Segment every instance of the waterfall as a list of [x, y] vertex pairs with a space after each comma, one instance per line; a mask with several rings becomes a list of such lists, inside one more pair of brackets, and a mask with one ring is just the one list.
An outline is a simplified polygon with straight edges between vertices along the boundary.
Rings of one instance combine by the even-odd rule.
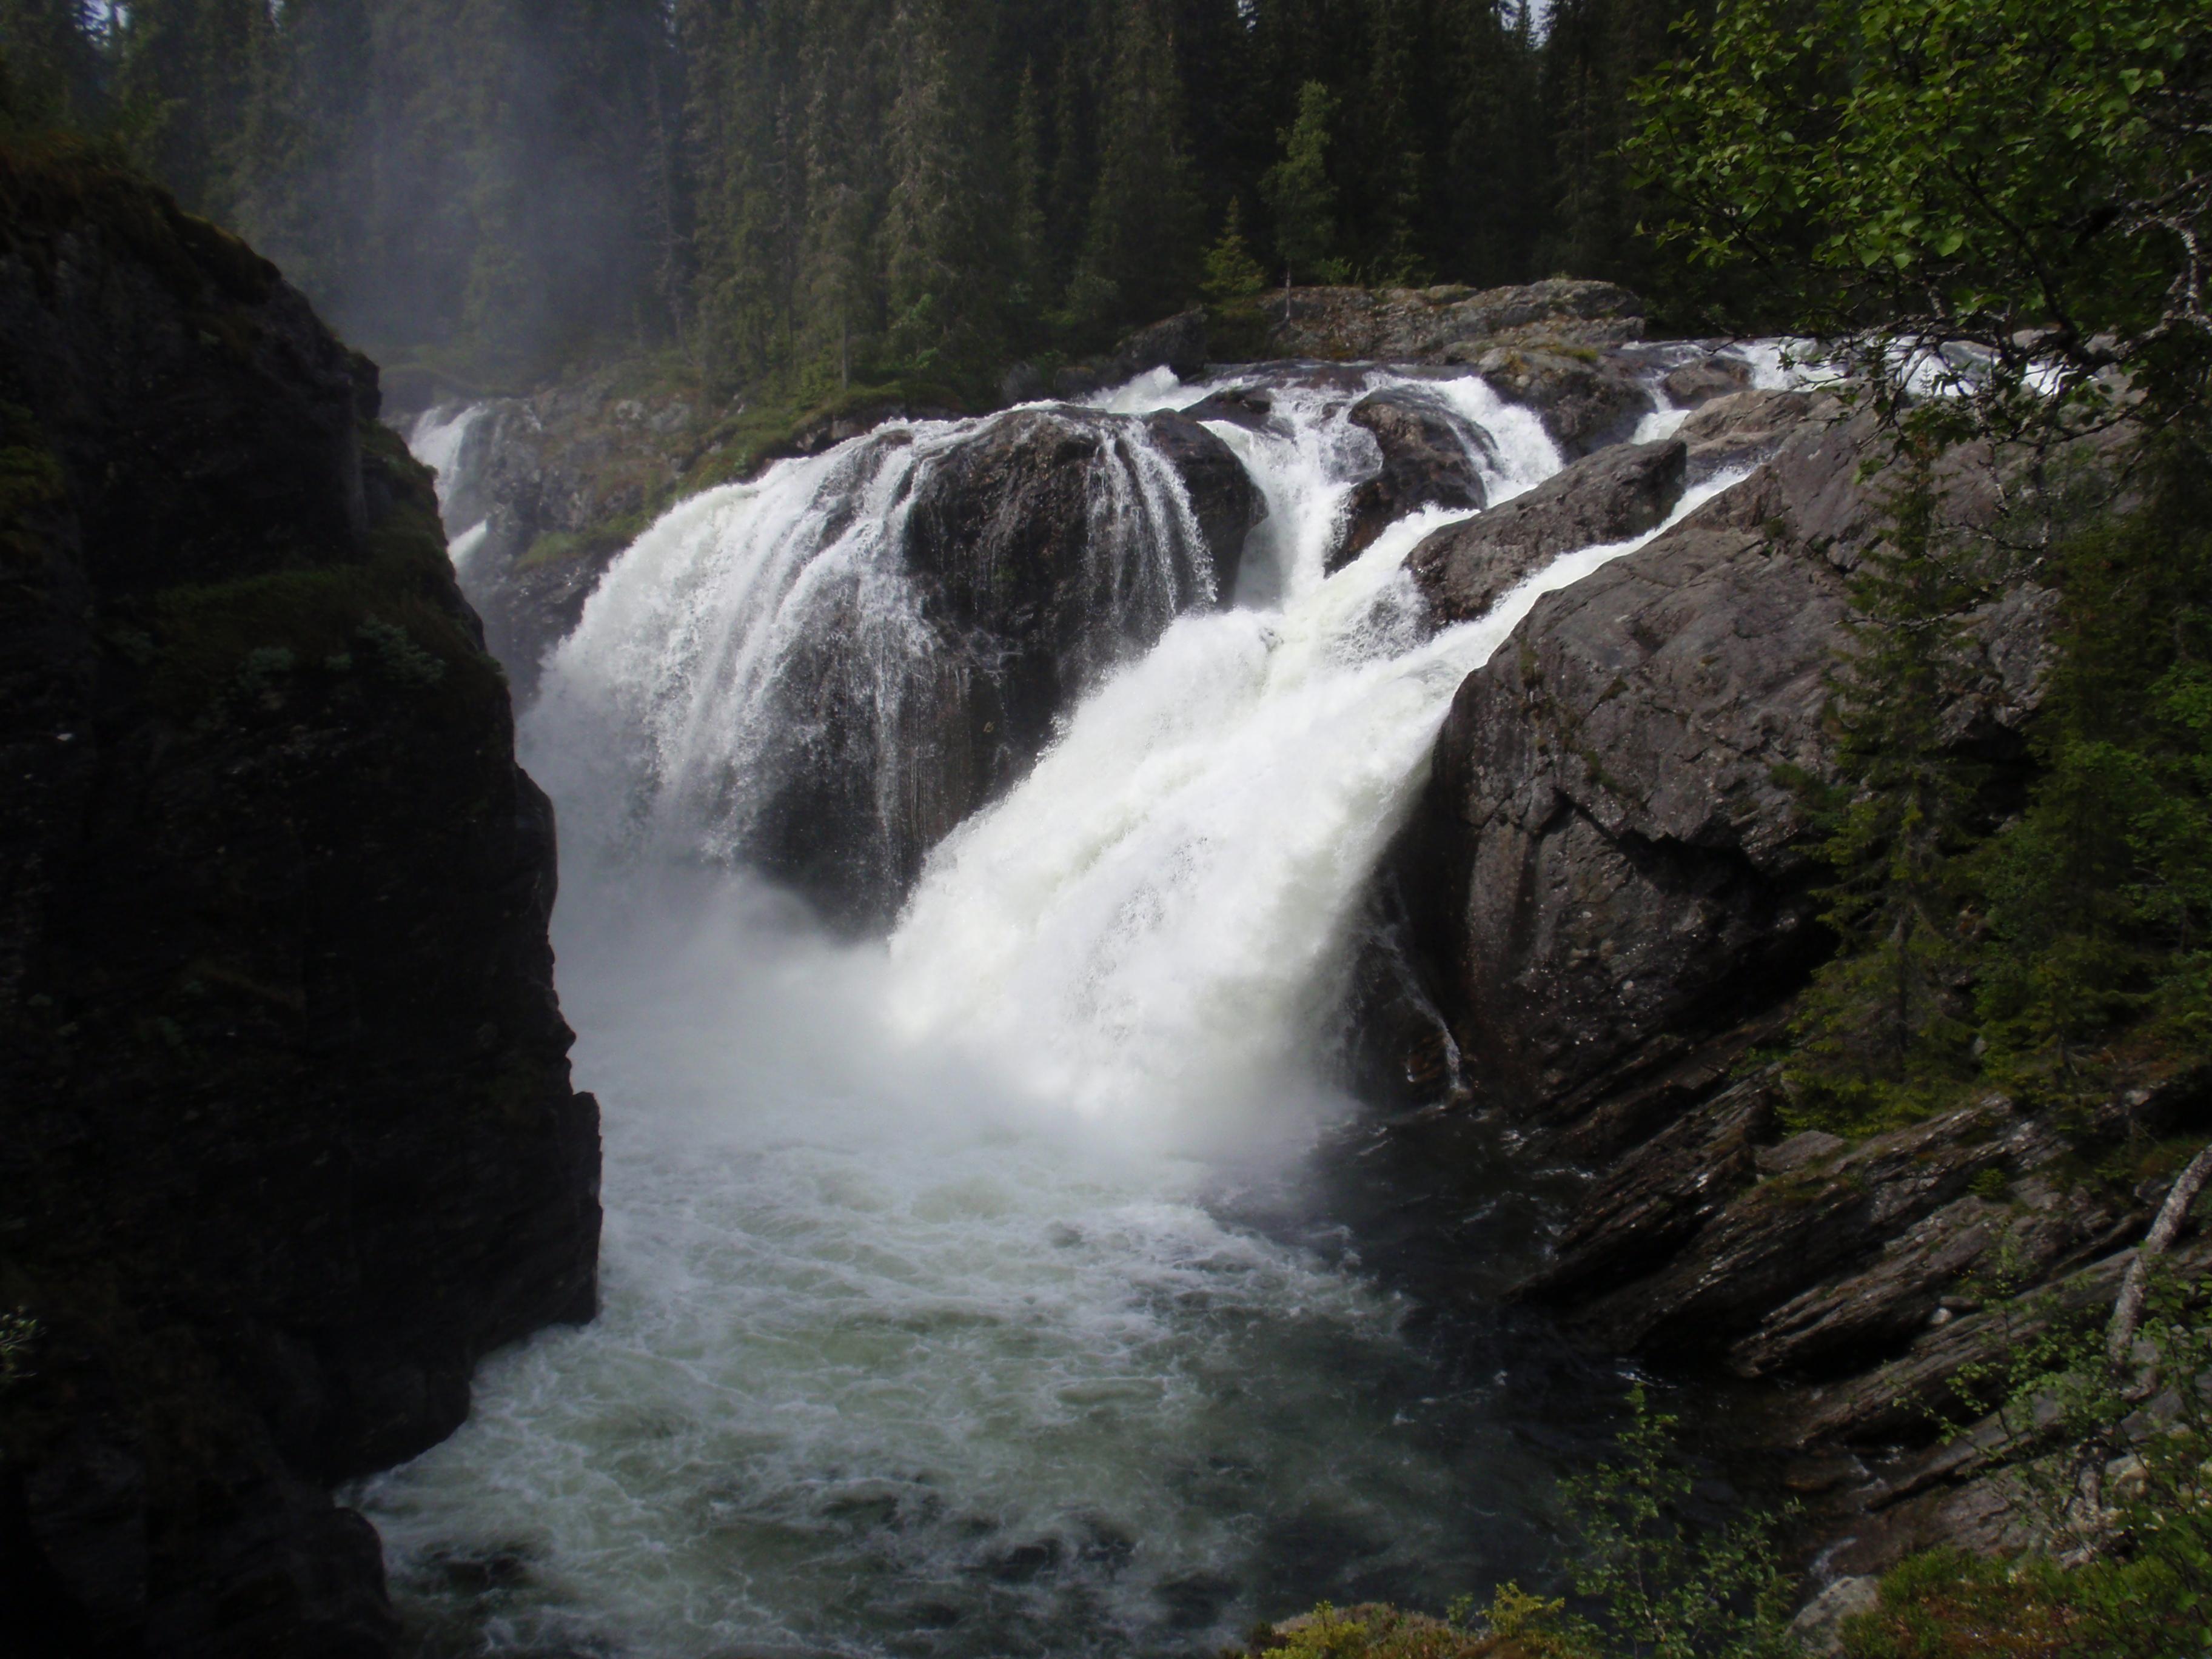
[[[1344, 1111], [1310, 1049], [1365, 882], [1415, 793], [1451, 694], [1540, 598], [1648, 540], [1577, 550], [1528, 580], [1481, 620], [1432, 632], [1400, 565], [1417, 540], [1455, 515], [1425, 511], [1324, 574], [1376, 441], [1347, 418], [1362, 391], [1406, 385], [1454, 410], [1493, 504], [1560, 465], [1538, 422], [1479, 382], [1334, 373], [1275, 385], [1265, 422], [1212, 422], [1265, 501], [1234, 581], [1212, 568], [1160, 416], [1218, 391], [1157, 375], [1080, 410], [896, 426], [679, 506], [623, 555], [552, 659], [522, 742], [561, 811], [565, 884], [556, 936], [580, 1079], [605, 1106], [605, 1314], [587, 1330], [542, 1334], [483, 1369], [473, 1419], [454, 1438], [353, 1494], [383, 1533], [401, 1605], [456, 1651], [972, 1655], [1215, 1651], [1260, 1616], [1381, 1594], [1428, 1604], [1546, 1564], [1548, 1475], [1505, 1334], [1426, 1346], [1304, 1194], [1298, 1157]], [[1018, 707], [1003, 641], [979, 641], [959, 599], [1004, 574], [948, 560], [937, 494], [1017, 430], [1077, 445], [1080, 560], [1062, 573], [1083, 613], [1041, 741], [915, 849], [887, 935], [832, 938], [754, 866], [781, 800], [809, 799], [882, 825], [906, 811], [956, 738]], [[848, 797], [793, 790], [825, 750], [856, 765]], [[976, 725], [916, 716], [959, 699]], [[1547, 1389], [1545, 1437], [1572, 1408]]]
[[[552, 660], [531, 727], [533, 762], [559, 799], [577, 804], [575, 844], [607, 858], [692, 856], [726, 865], [748, 860], [801, 882], [831, 908], [887, 913], [932, 843], [1042, 746], [1058, 708], [1158, 635], [1179, 612], [1216, 599], [1213, 565], [1183, 482], [1140, 420], [1046, 410], [988, 422], [902, 423], [690, 501], [660, 521], [615, 566]], [[1004, 518], [1034, 505], [1021, 492], [1030, 477], [1077, 487], [1060, 506], [1066, 565], [1037, 593], [1039, 549], [966, 520], [974, 473], [996, 466], [1012, 471], [1006, 490], [984, 498]], [[1018, 631], [979, 615], [1012, 591]]]
[[465, 560], [464, 544], [471, 552], [482, 542], [486, 517], [477, 495], [477, 472], [483, 459], [483, 424], [490, 411], [488, 404], [475, 403], [458, 405], [440, 404], [421, 413], [406, 435], [409, 447], [415, 457], [434, 473], [439, 501], [458, 564]]

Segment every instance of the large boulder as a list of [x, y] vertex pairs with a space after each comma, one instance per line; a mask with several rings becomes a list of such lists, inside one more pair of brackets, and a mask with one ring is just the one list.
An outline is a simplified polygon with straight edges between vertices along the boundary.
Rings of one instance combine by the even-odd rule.
[[787, 732], [768, 769], [775, 780], [746, 844], [746, 854], [810, 896], [831, 919], [854, 928], [880, 925], [896, 911], [931, 846], [1025, 772], [1079, 697], [1109, 670], [1148, 649], [1179, 614], [1224, 602], [1233, 589], [1246, 535], [1265, 510], [1259, 492], [1224, 442], [1197, 423], [1171, 413], [1140, 417], [1066, 408], [1014, 410], [982, 424], [918, 468], [898, 555], [921, 639], [901, 646], [896, 733], [885, 734], [879, 716], [886, 697], [874, 663], [854, 661], [859, 615], [841, 624], [833, 607], [863, 604], [859, 589], [831, 595], [778, 679]]
[[1455, 413], [1443, 399], [1401, 386], [1376, 392], [1359, 399], [1347, 418], [1373, 436], [1382, 459], [1380, 471], [1355, 488], [1347, 504], [1344, 538], [1326, 564], [1332, 571], [1356, 559], [1395, 521], [1425, 507], [1480, 509], [1486, 500], [1477, 458], [1495, 453], [1488, 434]]
[[1674, 441], [1608, 449], [1572, 464], [1540, 485], [1477, 516], [1434, 532], [1418, 545], [1406, 563], [1437, 622], [1447, 624], [1480, 617], [1506, 590], [1562, 554], [1635, 536], [1662, 524], [1683, 492], [1687, 449], [1684, 442]]
[[[1848, 577], [1885, 522], [1882, 482], [1863, 466], [1881, 441], [1872, 418], [1816, 401], [1779, 405], [1747, 392], [1707, 404], [1675, 443], [1601, 454], [1553, 483], [1417, 549], [1416, 578], [1462, 615], [1522, 568], [1512, 511], [1526, 501], [1519, 538], [1542, 549], [1657, 516], [1689, 454], [1711, 443], [1738, 446], [1739, 459], [1772, 447], [1782, 419], [1797, 422], [1754, 471], [1641, 548], [1543, 600], [1457, 695], [1439, 736], [1431, 779], [1407, 844], [1408, 891], [1471, 1074], [1554, 1122], [1576, 1122], [1639, 1077], [1659, 1078], [1709, 1040], [1787, 998], [1825, 949], [1796, 791], [1782, 779], [1824, 775], [1832, 755], [1825, 717], [1832, 670], [1848, 648]], [[1947, 730], [1986, 760], [2016, 759], [2042, 684], [2050, 596], [2024, 582], [1978, 612], [1963, 632]], [[1999, 502], [1986, 458], [1961, 452], [1942, 469], [1942, 515], [1965, 534], [1987, 526]], [[1601, 1116], [1596, 1140], [1663, 1120], [1663, 1088], [1626, 1118]], [[1580, 502], [1620, 502], [1620, 516], [1577, 517]]]
[[1458, 694], [1439, 736], [1422, 829], [1433, 856], [1431, 921], [1469, 1069], [1495, 1090], [1553, 1115], [1577, 1111], [1585, 1086], [1727, 1019], [1735, 1006], [1801, 975], [1816, 945], [1796, 798], [1775, 776], [1784, 768], [1818, 772], [1826, 760], [1820, 720], [1847, 608], [1842, 575], [1817, 552], [1768, 537], [1757, 492], [1740, 485], [1644, 548], [1544, 600]]
[[37, 1322], [23, 1376], [0, 1382], [0, 1614], [15, 1652], [384, 1655], [397, 1643], [374, 1532], [330, 1499], [331, 1485], [413, 1456], [463, 1420], [473, 1364], [493, 1346], [594, 1311], [599, 1151], [594, 1103], [572, 1088], [547, 933], [556, 860], [548, 802], [515, 764], [507, 689], [454, 586], [428, 476], [378, 427], [375, 371], [336, 343], [271, 265], [149, 186], [68, 151], [0, 152], [0, 403], [9, 479], [0, 502], [0, 1305]]
[[1481, 377], [1499, 396], [1533, 409], [1561, 452], [1570, 458], [1583, 456], [1629, 437], [1643, 416], [1653, 410], [1653, 400], [1632, 363], [1596, 349], [1564, 347], [1548, 339], [1491, 348], [1474, 361]]

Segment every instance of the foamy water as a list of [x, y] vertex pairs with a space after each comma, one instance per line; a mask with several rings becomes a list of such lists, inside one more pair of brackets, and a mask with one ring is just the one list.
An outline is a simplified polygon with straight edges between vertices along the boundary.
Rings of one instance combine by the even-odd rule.
[[[679, 507], [623, 556], [561, 650], [523, 729], [526, 760], [557, 796], [568, 877], [556, 934], [579, 1080], [603, 1101], [608, 1151], [603, 1317], [587, 1330], [545, 1334], [483, 1368], [472, 1420], [449, 1442], [362, 1489], [405, 1605], [452, 1648], [657, 1655], [1200, 1651], [1325, 1595], [1442, 1600], [1542, 1567], [1551, 1468], [1504, 1407], [1510, 1380], [1442, 1357], [1313, 1210], [1300, 1159], [1347, 1112], [1313, 1051], [1366, 881], [1413, 798], [1451, 694], [1540, 598], [1649, 539], [1574, 552], [1514, 590], [1489, 617], [1430, 635], [1400, 563], [1446, 514], [1404, 521], [1333, 576], [1321, 568], [1346, 495], [1373, 458], [1340, 391], [1278, 392], [1274, 433], [1217, 427], [1259, 481], [1271, 514], [1247, 554], [1243, 607], [1183, 610], [1142, 659], [1107, 669], [1030, 775], [938, 848], [887, 941], [839, 946], [732, 861], [730, 830], [758, 775], [760, 696], [810, 626], [809, 585], [854, 582], [876, 606], [851, 643], [890, 682], [916, 644], [893, 558], [908, 471], [963, 435], [951, 424], [866, 441]], [[1420, 384], [1468, 422], [1493, 502], [1560, 465], [1535, 421], [1473, 380]], [[1140, 574], [1188, 521], [1188, 503], [1139, 457], [1116, 556]], [[1135, 409], [1196, 401], [1170, 377], [1120, 396]]]

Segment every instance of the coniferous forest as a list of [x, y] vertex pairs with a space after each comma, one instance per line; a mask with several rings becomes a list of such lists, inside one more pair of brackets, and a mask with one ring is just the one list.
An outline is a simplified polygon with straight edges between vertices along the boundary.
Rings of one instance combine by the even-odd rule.
[[1542, 26], [1516, 0], [149, 0], [112, 9], [82, 0], [4, 0], [0, 19], [13, 75], [46, 116], [114, 139], [191, 208], [235, 229], [278, 262], [346, 336], [385, 362], [420, 362], [484, 384], [514, 384], [586, 356], [673, 348], [713, 383], [803, 391], [908, 374], [959, 386], [1020, 355], [1085, 350], [1195, 301], [1291, 281], [1496, 285], [1559, 271], [1637, 281], [1636, 203], [1615, 149], [1632, 121], [1627, 86], [1662, 58], [1683, 0], [1559, 0]]
[[[33, 1656], [530, 1651], [811, 1652], [1249, 1652], [1253, 1659], [2166, 1659], [2212, 1644], [2212, 0], [0, 0], [0, 1626]], [[1448, 341], [1373, 350], [1292, 328], [1297, 307], [1464, 312]], [[1237, 1164], [1218, 1218], [1182, 1121], [1319, 1172], [1310, 1216]], [[1096, 1158], [1062, 1107], [1138, 1126]], [[556, 988], [556, 850], [574, 875]]]

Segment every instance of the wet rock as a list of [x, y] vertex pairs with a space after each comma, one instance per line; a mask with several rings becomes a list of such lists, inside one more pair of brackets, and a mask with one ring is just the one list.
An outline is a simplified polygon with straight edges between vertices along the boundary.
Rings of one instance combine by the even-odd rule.
[[[1983, 1379], [1999, 1373], [2012, 1351], [2042, 1337], [2054, 1316], [2064, 1321], [2110, 1310], [2134, 1252], [2123, 1250], [2051, 1276], [2024, 1308], [1997, 1311], [1963, 1300], [1965, 1310], [1940, 1323], [1926, 1322], [1901, 1352], [1857, 1373], [1805, 1390], [1792, 1417], [1791, 1437], [1795, 1443], [1874, 1446], [1924, 1443], [1935, 1438], [1942, 1423], [1970, 1420], [1989, 1404]], [[2212, 1257], [2212, 1249], [2200, 1241], [2175, 1254], [2177, 1266], [2201, 1269]], [[2033, 1273], [2008, 1273], [2008, 1283], [2030, 1283]]]
[[1849, 1142], [1843, 1137], [1816, 1129], [1804, 1131], [1773, 1146], [1759, 1148], [1754, 1158], [1758, 1172], [1765, 1177], [1785, 1174], [1831, 1158], [1847, 1149]]
[[1716, 354], [1671, 370], [1661, 378], [1661, 388], [1674, 408], [1694, 410], [1714, 399], [1745, 391], [1751, 386], [1751, 366], [1740, 358]]
[[1674, 434], [1687, 446], [1687, 483], [1696, 484], [1728, 470], [1753, 466], [1765, 461], [1810, 422], [1832, 420], [1841, 416], [1843, 407], [1833, 400], [1802, 392], [1759, 390], [1732, 392], [1703, 403]]
[[1533, 408], [1563, 453], [1570, 459], [1587, 455], [1607, 445], [1624, 441], [1653, 405], [1650, 396], [1628, 366], [1591, 348], [1565, 348], [1547, 342], [1492, 348], [1474, 361], [1482, 379], [1504, 398]]
[[1156, 368], [1165, 368], [1186, 380], [1198, 376], [1206, 365], [1208, 348], [1206, 317], [1203, 308], [1194, 308], [1130, 334], [1119, 343], [1109, 362], [1109, 381], [1123, 381]]
[[[1751, 1370], [1850, 1347], [1856, 1338], [1863, 1350], [1899, 1336], [1900, 1303], [1904, 1331], [1923, 1324], [1933, 1287], [1949, 1282], [1995, 1240], [1994, 1231], [1970, 1237], [1968, 1249], [1945, 1251], [1982, 1216], [1974, 1210], [1932, 1231], [1936, 1249], [1904, 1249], [1884, 1273], [1858, 1273], [1837, 1291], [1799, 1304], [1795, 1299], [1838, 1271], [1874, 1263], [1887, 1242], [1909, 1237], [1912, 1225], [1967, 1195], [1967, 1185], [1984, 1170], [2018, 1169], [2048, 1153], [2048, 1133], [1994, 1096], [1978, 1105], [1869, 1140], [1850, 1152], [1741, 1191], [1657, 1272], [1614, 1286], [1578, 1310], [1575, 1321], [1598, 1340], [1622, 1350], [1711, 1349], [1727, 1340], [1768, 1328], [1738, 1348], [1739, 1363]], [[1529, 1289], [1540, 1297], [1575, 1270], [1565, 1257]]]
[[0, 1390], [0, 1584], [11, 1638], [33, 1651], [384, 1655], [397, 1641], [374, 1533], [330, 1500], [329, 1486], [419, 1453], [462, 1421], [477, 1359], [549, 1322], [589, 1318], [596, 1304], [597, 1109], [572, 1088], [546, 928], [556, 884], [550, 807], [514, 763], [507, 691], [453, 580], [428, 477], [374, 422], [378, 384], [264, 260], [149, 187], [82, 159], [9, 157], [19, 184], [0, 264], [0, 395], [11, 453], [37, 457], [33, 489], [8, 494], [0, 621], [0, 1190], [7, 1194], [8, 1304], [39, 1322], [28, 1376]]
[[1024, 361], [1012, 364], [1001, 377], [998, 392], [1001, 403], [1009, 405], [1041, 400], [1050, 395], [1050, 383], [1036, 365]]
[[1729, 1089], [1702, 1110], [1675, 1118], [1608, 1171], [1583, 1198], [1554, 1246], [1554, 1261], [1534, 1289], [1543, 1297], [1564, 1299], [1641, 1277], [1694, 1237], [1756, 1178], [1755, 1145], [1772, 1120], [1773, 1097], [1764, 1079]]
[[1264, 387], [1239, 386], [1212, 393], [1181, 413], [1193, 422], [1224, 422], [1250, 430], [1261, 430], [1267, 425], [1273, 408], [1272, 398]]
[[1265, 501], [1256, 485], [1226, 444], [1188, 415], [1164, 411], [1146, 417], [1146, 427], [1158, 449], [1170, 462], [1183, 483], [1211, 561], [1216, 597], [1225, 602], [1234, 591], [1247, 538], [1267, 514]]
[[1356, 487], [1349, 501], [1344, 540], [1325, 562], [1331, 572], [1359, 556], [1392, 522], [1425, 507], [1480, 509], [1486, 501], [1476, 458], [1492, 452], [1488, 436], [1435, 398], [1410, 388], [1395, 387], [1369, 394], [1352, 407], [1348, 419], [1373, 435], [1383, 458], [1381, 472]]
[[1682, 493], [1686, 449], [1678, 441], [1618, 447], [1574, 463], [1538, 486], [1462, 523], [1448, 526], [1426, 538], [1407, 559], [1407, 567], [1439, 625], [1474, 619], [1486, 613], [1502, 594], [1561, 554], [1595, 544], [1625, 539], [1662, 524]]
[[1798, 981], [1820, 951], [1792, 792], [1776, 781], [1778, 769], [1824, 764], [1820, 717], [1846, 606], [1842, 577], [1815, 554], [1769, 539], [1742, 500], [1723, 495], [1640, 550], [1541, 600], [1516, 631], [1461, 688], [1438, 738], [1434, 771], [1419, 811], [1426, 867], [1413, 882], [1468, 1066], [1501, 1098], [1538, 1105], [1551, 1121], [1573, 1120], [1592, 1105], [1589, 1088], [1677, 1054], [1689, 1034], [1724, 1029]]
[[[878, 725], [884, 690], [851, 647], [863, 622], [810, 629], [811, 643], [782, 666], [776, 688], [788, 740], [774, 763], [780, 778], [748, 842], [750, 856], [814, 900], [831, 921], [857, 930], [881, 925], [896, 912], [931, 846], [1022, 775], [1051, 738], [1054, 723], [1105, 672], [1149, 647], [1180, 613], [1220, 603], [1233, 588], [1246, 536], [1264, 509], [1257, 489], [1221, 439], [1181, 416], [1128, 416], [1076, 409], [1015, 410], [984, 424], [920, 474], [905, 520], [904, 562], [927, 645], [912, 657], [915, 678], [896, 695], [898, 730], [886, 746]], [[1164, 459], [1183, 484], [1192, 517], [1151, 523], [1144, 454]]]

